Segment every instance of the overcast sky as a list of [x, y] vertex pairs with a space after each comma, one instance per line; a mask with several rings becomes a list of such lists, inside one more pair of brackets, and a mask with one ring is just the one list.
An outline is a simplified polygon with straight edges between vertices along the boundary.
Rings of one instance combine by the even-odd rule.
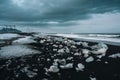
[[0, 0], [0, 24], [13, 24], [22, 25], [20, 29], [24, 28], [24, 30], [26, 26], [29, 26], [25, 29], [30, 31], [32, 30], [34, 31], [47, 32], [61, 32], [80, 33], [108, 33], [113, 32], [115, 33], [120, 32], [120, 0]]

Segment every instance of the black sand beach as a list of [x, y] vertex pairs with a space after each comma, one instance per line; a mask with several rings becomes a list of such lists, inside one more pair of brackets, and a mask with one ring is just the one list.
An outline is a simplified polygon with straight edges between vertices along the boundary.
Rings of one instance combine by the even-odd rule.
[[[34, 50], [40, 51], [38, 53], [34, 54], [29, 54], [18, 57], [14, 57], [4, 58], [1, 57], [0, 62], [0, 79], [5, 80], [120, 80], [120, 46], [111, 45], [102, 43], [102, 42], [97, 43], [95, 42], [84, 41], [66, 38], [62, 37], [54, 36], [37, 36], [37, 37], [31, 34], [27, 34], [27, 36], [31, 36], [32, 38], [35, 42], [31, 43], [23, 44]], [[13, 45], [12, 43], [8, 45]], [[22, 34], [21, 34], [19, 35], [24, 35]], [[3, 47], [2, 45], [1, 48]]]

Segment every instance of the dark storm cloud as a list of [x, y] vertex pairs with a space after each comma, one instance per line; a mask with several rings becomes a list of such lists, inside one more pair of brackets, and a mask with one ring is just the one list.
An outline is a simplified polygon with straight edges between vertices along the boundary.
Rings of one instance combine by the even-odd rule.
[[47, 12], [47, 17], [54, 19], [59, 18], [57, 19], [65, 20], [69, 20], [73, 19], [71, 20], [84, 19], [89, 18], [89, 14], [94, 14], [99, 13], [103, 14], [101, 13], [111, 12], [118, 11], [119, 13], [120, 9], [120, 0], [75, 0], [71, 2], [72, 3], [67, 5], [61, 6], [63, 7], [59, 9], [55, 9], [51, 10], [48, 14]]
[[89, 14], [94, 14], [110, 12], [119, 12], [120, 10], [120, 0], [0, 0], [0, 19], [1, 21], [18, 22], [23, 22], [29, 23], [39, 21], [41, 22], [37, 23], [38, 24], [44, 25], [49, 23], [43, 23], [46, 22], [52, 21], [65, 22], [75, 20], [87, 19], [90, 18]]

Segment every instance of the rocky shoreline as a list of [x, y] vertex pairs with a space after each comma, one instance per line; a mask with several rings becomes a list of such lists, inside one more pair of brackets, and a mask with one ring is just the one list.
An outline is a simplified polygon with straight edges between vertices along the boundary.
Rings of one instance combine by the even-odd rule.
[[[21, 40], [21, 39], [16, 40], [18, 41], [13, 41], [12, 45], [16, 45], [19, 44], [30, 46], [28, 47], [34, 50], [37, 50], [37, 53], [33, 54], [28, 54], [23, 56], [17, 57], [12, 57], [3, 59], [2, 57], [0, 60], [0, 78], [3, 80], [119, 80], [120, 78], [120, 46], [116, 46], [105, 44], [101, 42], [97, 43], [90, 42], [71, 39], [63, 37], [53, 36], [44, 36], [26, 35], [31, 37], [28, 39], [26, 37]], [[30, 42], [25, 44], [25, 40], [29, 40], [27, 41]]]

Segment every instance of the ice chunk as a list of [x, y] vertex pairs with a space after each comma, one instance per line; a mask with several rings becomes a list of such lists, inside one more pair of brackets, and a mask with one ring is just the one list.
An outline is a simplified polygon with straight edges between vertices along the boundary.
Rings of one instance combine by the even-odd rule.
[[53, 47], [58, 47], [58, 45], [54, 44]]
[[106, 62], [105, 60], [105, 64], [108, 64], [107, 60]]
[[39, 70], [37, 69], [33, 69], [33, 71], [37, 72]]
[[63, 65], [65, 65], [66, 64], [66, 60], [64, 59], [55, 59], [54, 62], [57, 62]]
[[68, 42], [69, 41], [65, 40], [64, 43], [67, 44]]
[[94, 61], [94, 58], [90, 56], [90, 58], [89, 56], [86, 60], [86, 62], [90, 62]]
[[39, 53], [40, 52], [32, 49], [31, 49], [24, 45], [12, 45], [10, 46], [6, 46], [1, 48], [0, 53], [1, 57], [5, 58], [12, 57], [17, 57], [21, 56], [35, 53]]
[[63, 69], [66, 69], [73, 68], [73, 63], [69, 63], [65, 65], [63, 65], [59, 66]]
[[54, 59], [54, 62], [58, 62], [60, 60], [58, 59]]
[[43, 78], [42, 80], [49, 80], [47, 78]]
[[76, 45], [81, 45], [83, 43], [81, 42], [76, 42]]
[[53, 73], [59, 72], [59, 68], [56, 66], [50, 66], [49, 70], [47, 71], [51, 72], [55, 72]]
[[90, 77], [91, 80], [98, 80], [94, 77], [95, 78], [91, 77]]
[[53, 49], [53, 51], [57, 51], [57, 49]]
[[66, 53], [70, 53], [70, 51], [68, 47], [65, 47], [65, 51]]
[[65, 63], [66, 65], [66, 60], [64, 59], [60, 60], [59, 59], [59, 63], [64, 65]]
[[84, 57], [88, 57], [90, 53], [91, 52], [87, 49], [82, 49], [82, 53], [84, 54]]
[[80, 56], [82, 54], [80, 53], [75, 53], [74, 56]]
[[102, 48], [100, 49], [99, 49], [96, 51], [91, 51], [95, 54], [101, 54], [105, 55], [106, 51], [106, 49]]
[[22, 44], [27, 44], [35, 42], [30, 36], [27, 36], [23, 38], [19, 38], [18, 40], [13, 41], [13, 45], [15, 43], [19, 44], [17, 43]]
[[77, 71], [83, 71], [83, 70], [85, 67], [83, 64], [79, 63], [76, 68]]
[[70, 44], [71, 43], [73, 46], [74, 44], [75, 46], [76, 42], [72, 40], [68, 40]]
[[28, 70], [29, 67], [25, 67], [20, 70], [25, 73], [26, 73], [26, 75], [30, 78], [31, 78], [37, 75], [37, 73], [32, 71]]
[[64, 45], [59, 45], [59, 48], [62, 48], [63, 46]]
[[101, 43], [98, 44], [99, 49], [100, 48], [103, 48], [108, 49], [108, 46], [105, 44], [101, 42]]
[[10, 39], [21, 36], [17, 34], [7, 33], [5, 34], [0, 34], [0, 39]]
[[32, 71], [28, 71], [27, 74], [27, 76], [31, 78], [37, 75], [38, 74]]
[[59, 37], [60, 38], [56, 37], [54, 39], [55, 41], [59, 41], [62, 42], [63, 40], [63, 39]]
[[52, 66], [49, 66], [51, 67], [47, 70], [50, 72], [56, 73], [59, 72], [58, 64], [55, 62], [55, 64], [54, 62]]
[[97, 51], [91, 51], [92, 53], [98, 55], [96, 56], [100, 58], [106, 55], [106, 52], [107, 50], [103, 48], [100, 48], [102, 49], [98, 49]]
[[41, 40], [40, 42], [42, 45], [45, 41], [46, 40]]
[[71, 48], [76, 48], [76, 46], [74, 45], [72, 45]]
[[107, 45], [103, 43], [99, 43], [99, 44], [92, 47], [93, 51], [91, 51], [93, 54], [100, 55], [97, 57], [102, 58], [100, 57], [105, 56], [107, 49], [108, 51], [108, 46]]
[[111, 55], [108, 57], [115, 58], [120, 58], [120, 53], [115, 54]]
[[64, 53], [64, 49], [60, 49], [59, 48], [58, 53]]
[[81, 43], [83, 47], [88, 47], [88, 43], [87, 42], [83, 42]]
[[51, 59], [47, 58], [47, 61], [51, 61]]
[[67, 60], [72, 60], [74, 58], [72, 57], [68, 57]]
[[98, 44], [91, 47], [93, 50], [96, 49], [102, 49], [100, 48], [108, 49], [108, 46], [105, 44], [101, 42], [102, 43], [98, 43]]

